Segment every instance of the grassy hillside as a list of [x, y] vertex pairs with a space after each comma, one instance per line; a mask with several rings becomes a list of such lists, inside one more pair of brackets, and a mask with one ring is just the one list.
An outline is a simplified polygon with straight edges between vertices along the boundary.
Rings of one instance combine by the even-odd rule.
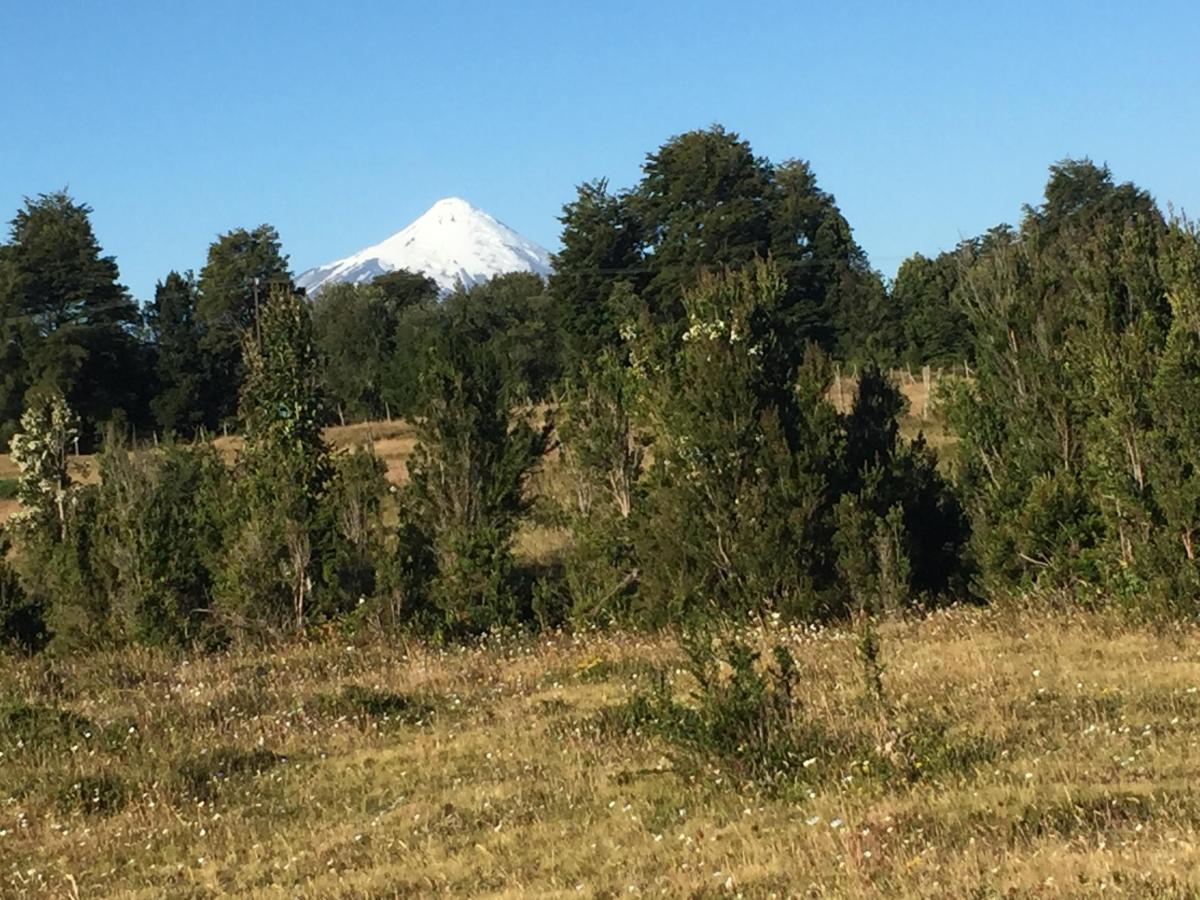
[[1093, 618], [1031, 619], [1009, 613], [957, 610], [917, 623], [891, 622], [883, 631], [886, 690], [915, 767], [903, 778], [873, 770], [883, 727], [865, 700], [854, 641], [842, 631], [751, 631], [751, 640], [783, 639], [801, 664], [798, 711], [826, 735], [799, 782], [769, 795], [739, 786], [737, 772], [690, 762], [629, 713], [628, 698], [660, 679], [683, 701], [692, 688], [674, 637], [621, 634], [497, 639], [469, 649], [352, 643], [335, 635], [311, 644], [182, 661], [142, 650], [74, 659], [0, 662], [0, 895], [71, 897], [390, 897], [446, 893], [505, 896], [1096, 896], [1167, 897], [1200, 888], [1200, 795], [1196, 788], [1200, 693], [1200, 633], [1157, 634]]

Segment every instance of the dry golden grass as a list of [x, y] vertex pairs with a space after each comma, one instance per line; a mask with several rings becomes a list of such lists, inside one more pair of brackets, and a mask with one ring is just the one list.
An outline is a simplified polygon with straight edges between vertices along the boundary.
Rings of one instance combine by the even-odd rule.
[[[668, 748], [651, 737], [606, 733], [587, 726], [599, 711], [619, 704], [662, 672], [680, 697], [689, 686], [673, 636], [624, 633], [496, 639], [474, 648], [439, 649], [412, 642], [353, 643], [335, 636], [310, 644], [179, 661], [144, 649], [65, 660], [0, 660], [4, 699], [0, 736], [0, 896], [238, 897], [556, 896], [935, 897], [1194, 896], [1200, 885], [1200, 795], [1196, 788], [1200, 690], [1200, 633], [1160, 635], [1094, 618], [1025, 618], [1009, 613], [956, 610], [921, 621], [889, 623], [883, 633], [886, 688], [899, 716], [918, 709], [953, 723], [953, 732], [987, 737], [992, 755], [917, 781], [888, 783], [815, 752], [809, 784], [778, 797], [743, 789], [718, 770], [683, 778]], [[787, 641], [800, 663], [802, 713], [834, 732], [869, 722], [852, 639], [843, 632], [776, 628], [755, 637]], [[232, 771], [226, 780], [204, 781], [210, 770]]]

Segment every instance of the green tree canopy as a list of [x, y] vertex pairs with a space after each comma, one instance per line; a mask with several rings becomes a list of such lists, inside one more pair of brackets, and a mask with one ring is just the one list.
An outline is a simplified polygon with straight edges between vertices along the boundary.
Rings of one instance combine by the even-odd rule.
[[234, 416], [245, 371], [241, 355], [243, 333], [254, 326], [269, 293], [275, 286], [293, 290], [287, 255], [282, 253], [278, 232], [271, 225], [263, 224], [252, 230], [238, 228], [221, 235], [210, 246], [198, 282], [197, 318], [203, 329], [203, 348], [208, 359], [206, 367], [211, 380], [208, 389], [214, 400], [213, 414], [218, 421]]
[[[576, 200], [563, 208], [563, 244], [549, 288], [563, 309], [565, 331], [584, 354], [594, 356], [599, 342], [611, 347], [621, 322], [629, 317], [630, 294], [646, 305], [656, 322], [683, 324], [683, 295], [704, 276], [771, 257], [786, 281], [780, 307], [781, 326], [788, 335], [788, 351], [798, 362], [808, 341], [852, 357], [894, 355], [898, 340], [898, 322], [892, 315], [880, 277], [872, 270], [832, 196], [820, 188], [808, 163], [792, 160], [777, 165], [754, 154], [748, 142], [718, 126], [675, 136], [645, 159], [642, 181], [625, 193], [611, 194], [603, 180], [580, 186]], [[623, 282], [629, 287], [620, 304], [613, 304], [616, 285]]]
[[212, 399], [206, 396], [205, 357], [201, 343], [201, 334], [196, 317], [198, 290], [195, 278], [191, 272], [182, 275], [172, 270], [164, 280], [157, 283], [154, 298], [146, 310], [146, 319], [155, 350], [156, 394], [151, 403], [155, 421], [164, 431], [190, 435], [205, 423], [212, 424], [212, 415], [207, 415]]
[[138, 373], [145, 361], [134, 332], [140, 321], [138, 308], [119, 279], [115, 257], [104, 255], [91, 225], [91, 208], [60, 191], [28, 199], [12, 220], [9, 244], [0, 248], [0, 353], [13, 368], [6, 367], [0, 383], [0, 409], [7, 417], [20, 407], [30, 387], [60, 390], [85, 423], [84, 437], [94, 436], [98, 424], [114, 418], [140, 418], [145, 398], [139, 393], [145, 382]]

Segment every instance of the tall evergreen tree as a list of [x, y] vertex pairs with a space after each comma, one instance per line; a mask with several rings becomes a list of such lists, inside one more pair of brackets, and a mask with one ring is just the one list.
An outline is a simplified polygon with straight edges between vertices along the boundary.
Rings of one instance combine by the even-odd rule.
[[242, 340], [246, 331], [255, 328], [270, 292], [279, 285], [291, 291], [293, 286], [288, 266], [288, 257], [282, 253], [278, 232], [271, 225], [263, 224], [252, 230], [239, 228], [221, 235], [209, 247], [206, 264], [202, 269], [198, 281], [197, 318], [203, 330], [202, 346], [207, 358], [205, 368], [210, 380], [207, 392], [213, 399], [210, 426], [232, 417], [236, 412], [239, 393], [245, 374], [242, 356]]
[[194, 276], [189, 272], [183, 275], [173, 271], [156, 285], [155, 296], [145, 313], [155, 352], [156, 394], [151, 404], [155, 420], [164, 431], [192, 435], [201, 425], [214, 424], [210, 408], [211, 398], [205, 394], [208, 384], [204, 368], [206, 360], [201, 343], [201, 333], [196, 316], [198, 290]]
[[99, 423], [118, 418], [137, 420], [142, 416], [146, 398], [139, 392], [146, 382], [140, 370], [146, 361], [134, 333], [141, 320], [138, 308], [119, 279], [115, 258], [104, 255], [91, 225], [91, 208], [60, 191], [28, 199], [11, 222], [10, 241], [0, 255], [0, 352], [15, 368], [6, 370], [0, 388], [0, 404], [9, 416], [33, 387], [60, 390], [84, 422], [84, 439], [94, 437]]
[[499, 275], [469, 289], [455, 291], [443, 302], [443, 313], [449, 319], [468, 322], [473, 333], [485, 336], [488, 351], [498, 367], [501, 378], [514, 397], [533, 400], [543, 399], [558, 376], [559, 336], [556, 332], [558, 317], [552, 299], [546, 294], [544, 281], [533, 273], [517, 272]]
[[778, 318], [786, 283], [774, 266], [759, 262], [741, 271], [708, 277], [684, 295], [688, 326], [679, 336], [669, 335], [663, 363], [640, 371], [650, 431], [654, 434], [653, 466], [647, 482], [646, 511], [634, 537], [646, 614], [657, 621], [670, 621], [712, 605], [722, 613], [745, 613], [765, 606], [800, 615], [816, 614], [832, 576], [830, 512], [836, 496], [842, 437], [836, 413], [826, 399], [828, 369], [819, 353], [811, 353], [802, 364], [793, 363]]
[[374, 285], [340, 283], [328, 286], [313, 300], [313, 322], [315, 342], [320, 354], [326, 389], [340, 419], [374, 417], [383, 413], [381, 395], [384, 366], [392, 353], [397, 323], [380, 289]]
[[228, 557], [218, 588], [217, 605], [227, 627], [241, 633], [290, 627], [298, 630], [330, 610], [326, 604], [333, 600], [322, 592], [326, 574], [320, 565], [330, 536], [329, 524], [320, 512], [333, 474], [329, 451], [322, 438], [323, 404], [308, 302], [285, 285], [274, 286], [260, 312], [259, 327], [243, 330], [246, 378], [242, 387], [240, 417], [245, 424], [246, 448], [237, 465], [239, 514], [227, 546]]
[[436, 322], [425, 360], [417, 425], [418, 441], [409, 465], [410, 480], [401, 497], [400, 557], [411, 589], [419, 597], [425, 625], [443, 633], [468, 632], [513, 622], [527, 613], [514, 583], [511, 545], [519, 519], [529, 504], [525, 483], [546, 449], [549, 427], [535, 428], [514, 407], [513, 392], [487, 343], [488, 333], [460, 308]]
[[612, 302], [614, 288], [620, 284], [634, 286], [644, 283], [643, 240], [637, 217], [624, 196], [610, 193], [605, 179], [579, 185], [576, 198], [565, 206], [560, 220], [563, 225], [561, 240], [562, 248], [555, 256], [554, 271], [548, 289], [558, 311], [563, 343], [563, 364], [570, 371], [575, 371], [583, 361], [595, 358], [603, 348], [617, 346], [621, 312]]
[[1149, 196], [1131, 185], [1115, 185], [1108, 171], [1085, 161], [1066, 161], [1052, 167], [1043, 205], [1028, 209], [1019, 232], [993, 231], [981, 246], [978, 260], [965, 272], [959, 289], [975, 338], [976, 377], [951, 405], [951, 422], [961, 438], [962, 479], [973, 522], [977, 556], [988, 587], [1004, 590], [1031, 584], [1064, 588], [1100, 578], [1106, 528], [1119, 533], [1127, 527], [1118, 523], [1134, 510], [1125, 477], [1124, 450], [1113, 452], [1144, 427], [1137, 382], [1146, 376], [1152, 345], [1161, 343], [1164, 301], [1161, 287], [1154, 284], [1156, 245], [1165, 224]]
[[382, 417], [388, 413], [409, 414], [425, 332], [420, 326], [437, 309], [438, 285], [427, 276], [401, 269], [382, 275], [367, 284], [335, 284], [325, 287], [312, 302], [315, 339], [322, 358], [329, 397], [340, 417]]
[[770, 256], [785, 279], [780, 315], [792, 358], [798, 362], [808, 341], [852, 357], [895, 356], [899, 326], [879, 276], [870, 267], [832, 196], [819, 188], [810, 166], [793, 160], [777, 165], [754, 154], [749, 144], [734, 133], [717, 126], [676, 136], [646, 158], [640, 183], [628, 192], [611, 195], [604, 180], [580, 186], [577, 199], [564, 209], [563, 251], [559, 254], [549, 289], [569, 318], [565, 329], [584, 357], [593, 357], [601, 346], [615, 346], [617, 331], [641, 302], [655, 321], [683, 327], [683, 295], [704, 276]]
[[912, 255], [901, 264], [891, 289], [892, 304], [901, 320], [901, 359], [909, 365], [947, 365], [968, 360], [972, 352], [972, 336], [968, 319], [956, 294], [961, 270], [969, 266], [977, 254], [978, 241], [965, 241], [954, 251], [943, 253], [931, 259], [919, 253]]

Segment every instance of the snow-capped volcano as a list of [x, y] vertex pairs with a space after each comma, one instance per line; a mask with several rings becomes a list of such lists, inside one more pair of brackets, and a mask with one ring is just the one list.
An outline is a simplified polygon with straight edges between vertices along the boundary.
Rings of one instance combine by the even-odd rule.
[[381, 242], [343, 259], [307, 270], [297, 278], [297, 286], [306, 288], [311, 297], [326, 284], [334, 282], [368, 282], [380, 275], [401, 268], [426, 274], [436, 282], [444, 295], [453, 290], [460, 281], [467, 288], [500, 274], [522, 271], [548, 276], [551, 271], [549, 252], [463, 199], [449, 198], [439, 201], [411, 224]]

